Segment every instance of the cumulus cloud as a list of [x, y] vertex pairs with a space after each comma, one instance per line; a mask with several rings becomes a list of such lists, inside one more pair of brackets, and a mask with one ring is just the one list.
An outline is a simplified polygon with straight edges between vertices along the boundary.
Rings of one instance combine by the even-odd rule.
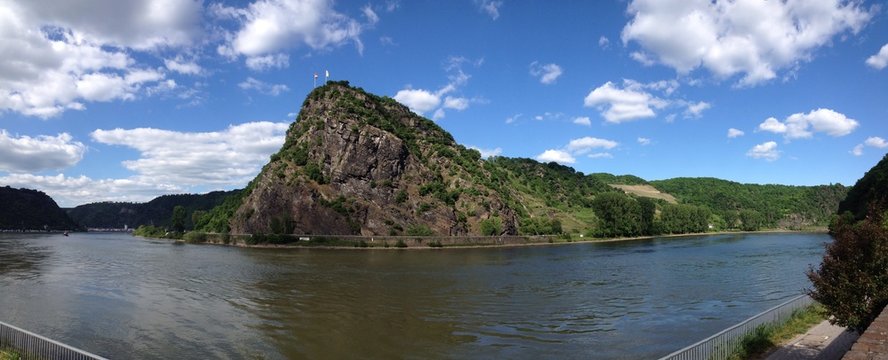
[[873, 55], [866, 59], [866, 64], [870, 66], [875, 69], [880, 70], [885, 68], [888, 64], [888, 44], [885, 44], [880, 50], [877, 54]]
[[637, 141], [640, 145], [645, 146], [651, 144], [651, 139], [643, 137], [639, 137], [638, 136]]
[[609, 46], [610, 42], [608, 38], [603, 35], [599, 37], [598, 43], [599, 47], [603, 49], [607, 49]]
[[201, 185], [241, 185], [251, 180], [268, 160], [269, 156], [278, 150], [284, 141], [284, 135], [289, 125], [288, 123], [253, 122], [237, 125], [233, 125], [222, 131], [210, 132], [182, 132], [149, 128], [96, 130], [90, 134], [93, 140], [103, 144], [124, 146], [140, 151], [139, 159], [123, 161], [123, 166], [137, 174], [139, 178], [147, 179], [156, 184]]
[[573, 122], [575, 124], [586, 126], [591, 126], [591, 119], [588, 117], [578, 117], [574, 119]]
[[511, 124], [519, 120], [522, 115], [523, 117], [523, 114], [519, 114], [521, 113], [510, 116], [505, 119], [505, 123], [507, 124]]
[[856, 156], [861, 156], [864, 152], [864, 147], [867, 146], [881, 149], [888, 148], [888, 141], [880, 137], [869, 137], [862, 143], [857, 145], [852, 149], [851, 153]]
[[499, 8], [503, 5], [503, 1], [497, 0], [474, 0], [480, 11], [487, 13], [494, 21], [500, 16], [499, 12]]
[[563, 72], [562, 68], [558, 65], [553, 63], [547, 64], [541, 64], [535, 61], [530, 64], [530, 75], [534, 76], [539, 78], [540, 83], [546, 85], [553, 84], [561, 76]]
[[150, 179], [138, 178], [116, 179], [93, 179], [87, 176], [71, 177], [60, 174], [53, 176], [45, 176], [30, 174], [11, 174], [4, 176], [0, 176], [0, 184], [16, 187], [35, 188], [47, 193], [62, 207], [72, 207], [83, 204], [102, 201], [146, 202], [160, 195], [188, 192], [185, 188], [170, 184], [160, 184]]
[[789, 116], [782, 122], [773, 117], [767, 119], [759, 125], [758, 130], [781, 134], [788, 140], [794, 139], [811, 138], [814, 132], [821, 132], [833, 137], [838, 137], [848, 135], [859, 126], [859, 123], [843, 114], [830, 109], [820, 109], [813, 110], [807, 114], [797, 113]]
[[47, 170], [55, 170], [73, 166], [81, 160], [86, 149], [84, 144], [73, 140], [72, 136], [67, 133], [62, 133], [55, 136], [40, 135], [35, 137], [10, 135], [6, 130], [0, 129], [0, 171], [14, 173], [37, 172]]
[[730, 138], [734, 138], [742, 136], [745, 134], [744, 132], [738, 129], [733, 128], [729, 128], [727, 133], [727, 137]]
[[777, 143], [773, 141], [769, 141], [764, 143], [756, 145], [752, 148], [745, 154], [748, 156], [757, 159], [764, 159], [768, 161], [774, 161], [778, 159], [780, 155], [779, 151], [777, 149]]
[[203, 71], [202, 67], [193, 61], [184, 60], [180, 55], [172, 59], [164, 59], [164, 64], [166, 68], [170, 70], [181, 74], [190, 75], [201, 75]]
[[618, 123], [657, 116], [654, 109], [662, 109], [669, 105], [668, 101], [659, 98], [630, 83], [626, 83], [622, 89], [610, 82], [606, 82], [605, 84], [591, 91], [584, 99], [584, 106], [597, 108], [606, 121], [612, 123]]
[[[472, 102], [483, 102], [483, 100], [474, 100], [463, 97], [448, 95], [455, 92], [469, 81], [470, 76], [463, 71], [462, 65], [470, 60], [462, 57], [449, 57], [445, 63], [444, 69], [449, 73], [448, 78], [448, 83], [439, 89], [435, 91], [423, 89], [413, 89], [409, 87], [398, 91], [392, 98], [406, 106], [419, 115], [435, 110], [432, 119], [437, 120], [444, 118], [445, 114], [444, 108], [461, 111], [467, 109]], [[481, 60], [474, 62], [474, 66], [480, 66]]]
[[710, 103], [702, 101], [695, 103], [688, 103], [685, 111], [685, 115], [688, 116], [698, 118], [702, 115], [702, 112], [712, 107]]
[[[277, 59], [284, 51], [301, 46], [306, 46], [315, 50], [324, 50], [334, 48], [350, 42], [355, 44], [359, 52], [364, 51], [360, 36], [366, 26], [355, 20], [334, 10], [332, 0], [259, 0], [244, 8], [232, 8], [219, 5], [214, 7], [214, 13], [221, 17], [238, 21], [239, 29], [231, 35], [229, 40], [217, 49], [220, 54], [233, 57], [241, 55], [253, 60], [253, 65]], [[373, 23], [378, 22], [378, 17], [368, 19]], [[274, 56], [270, 59], [262, 58], [269, 55]], [[280, 61], [273, 64], [284, 65]], [[365, 11], [364, 16], [370, 16]]]
[[848, 32], [857, 33], [869, 22], [875, 10], [865, 10], [859, 2], [835, 0], [797, 1], [735, 1], [633, 0], [626, 9], [632, 18], [623, 28], [621, 37], [624, 44], [636, 41], [644, 51], [631, 56], [643, 63], [655, 61], [673, 68], [680, 74], [686, 74], [698, 68], [704, 68], [720, 79], [741, 75], [738, 85], [751, 86], [775, 78], [780, 70], [797, 67], [799, 63], [810, 60], [815, 50], [830, 43], [835, 36]]
[[536, 160], [547, 163], [550, 162], [554, 162], [562, 164], [572, 164], [576, 162], [576, 159], [569, 153], [565, 151], [561, 150], [552, 149], [548, 149], [536, 157]]
[[254, 90], [267, 95], [276, 96], [284, 92], [290, 91], [286, 85], [282, 84], [272, 84], [261, 81], [251, 77], [248, 77], [246, 80], [238, 84], [238, 87], [245, 90]]
[[495, 157], [501, 155], [503, 150], [499, 147], [497, 147], [493, 149], [487, 149], [474, 146], [468, 146], [468, 148], [476, 150], [480, 152], [482, 158], [486, 158]]
[[285, 54], [273, 54], [275, 55], [254, 56], [248, 57], [245, 62], [246, 66], [251, 69], [257, 71], [262, 71], [275, 68], [287, 68], [289, 65], [289, 56]]
[[620, 145], [615, 141], [587, 136], [582, 138], [572, 139], [563, 149], [549, 149], [536, 156], [537, 160], [543, 162], [555, 162], [563, 164], [573, 164], [576, 160], [575, 156], [587, 154], [591, 158], [612, 158], [611, 154], [607, 152], [592, 152], [595, 150], [610, 150]]

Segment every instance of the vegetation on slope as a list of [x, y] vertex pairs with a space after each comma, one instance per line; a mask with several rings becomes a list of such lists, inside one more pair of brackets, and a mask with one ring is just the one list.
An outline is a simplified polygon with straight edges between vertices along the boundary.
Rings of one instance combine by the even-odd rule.
[[886, 179], [888, 179], [888, 155], [860, 179], [849, 192], [848, 198], [843, 201], [841, 207], [842, 214], [830, 225], [830, 232], [835, 241], [828, 244], [822, 262], [818, 268], [809, 270], [808, 276], [814, 287], [809, 292], [811, 296], [826, 307], [832, 322], [859, 332], [864, 331], [888, 303], [888, 209]]
[[80, 227], [59, 207], [55, 201], [43, 192], [27, 189], [17, 189], [6, 186], [0, 188], [0, 229], [7, 230], [72, 230]]
[[142, 225], [151, 225], [159, 227], [170, 227], [173, 211], [176, 206], [182, 206], [186, 214], [183, 225], [187, 229], [194, 228], [195, 220], [202, 218], [204, 214], [221, 204], [229, 197], [239, 194], [239, 190], [231, 191], [216, 191], [204, 194], [182, 194], [161, 196], [145, 203], [113, 202], [101, 202], [82, 205], [68, 210], [68, 214], [78, 223], [87, 228], [122, 228], [126, 225], [132, 229]]

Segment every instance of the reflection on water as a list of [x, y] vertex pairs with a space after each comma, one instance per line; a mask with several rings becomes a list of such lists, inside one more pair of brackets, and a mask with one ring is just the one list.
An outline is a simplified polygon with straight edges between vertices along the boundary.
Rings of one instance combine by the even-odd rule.
[[443, 251], [354, 251], [242, 249], [212, 246], [178, 246], [116, 234], [29, 235], [0, 233], [0, 319], [111, 358], [375, 358], [584, 358], [654, 358], [690, 344], [797, 294], [808, 285], [803, 273], [809, 264], [817, 264], [828, 236], [816, 234], [723, 235], [596, 244], [498, 249], [454, 249]]

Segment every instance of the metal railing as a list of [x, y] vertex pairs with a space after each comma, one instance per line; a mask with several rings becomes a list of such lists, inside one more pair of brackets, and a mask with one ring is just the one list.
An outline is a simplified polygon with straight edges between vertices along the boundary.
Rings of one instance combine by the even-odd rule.
[[9, 351], [14, 351], [17, 355], [16, 359], [46, 359], [77, 360], [106, 360], [104, 358], [70, 346], [61, 343], [28, 331], [5, 323], [0, 322], [0, 350]]
[[795, 311], [810, 306], [815, 301], [807, 295], [801, 295], [763, 312], [703, 340], [661, 358], [660, 360], [694, 360], [727, 359], [737, 347], [745, 336], [761, 331], [764, 325], [778, 325], [787, 321]]

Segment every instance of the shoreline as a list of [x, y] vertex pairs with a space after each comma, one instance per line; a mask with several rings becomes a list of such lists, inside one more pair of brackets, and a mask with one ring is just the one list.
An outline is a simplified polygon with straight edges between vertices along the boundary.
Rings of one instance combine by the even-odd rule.
[[[308, 249], [331, 250], [432, 250], [455, 249], [504, 248], [512, 248], [538, 246], [556, 246], [576, 244], [629, 242], [634, 241], [650, 240], [660, 238], [678, 238], [725, 235], [768, 234], [794, 234], [817, 233], [824, 234], [828, 232], [826, 228], [813, 228], [804, 230], [771, 229], [756, 231], [725, 231], [679, 234], [669, 234], [645, 236], [612, 238], [583, 238], [566, 240], [553, 235], [554, 242], [545, 241], [521, 243], [488, 244], [484, 245], [476, 244], [454, 245], [432, 246], [426, 245], [399, 247], [393, 245], [385, 246], [374, 245], [370, 246], [357, 246], [357, 241], [350, 246], [342, 245], [302, 245], [280, 244], [247, 244], [243, 242], [234, 241], [230, 243], [224, 243], [215, 241], [189, 242], [179, 239], [157, 238], [133, 235], [144, 239], [163, 240], [177, 243], [201, 245], [213, 245], [242, 248], [267, 249]], [[422, 237], [403, 236], [404, 239], [422, 239]]]

